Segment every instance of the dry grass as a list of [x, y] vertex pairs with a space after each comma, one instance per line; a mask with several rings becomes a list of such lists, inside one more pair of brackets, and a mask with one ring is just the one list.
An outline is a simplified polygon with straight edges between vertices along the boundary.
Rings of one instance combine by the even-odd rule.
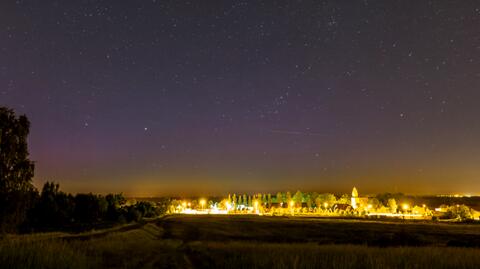
[[217, 242], [202, 243], [198, 242], [190, 244], [191, 255], [198, 264], [198, 268], [274, 268], [279, 269], [290, 268], [381, 268], [480, 268], [480, 249], [473, 249], [442, 247], [412, 247], [382, 248], [362, 246], [346, 245], [288, 244], [262, 244], [246, 242], [221, 243]]
[[198, 216], [176, 215], [167, 217], [159, 224], [167, 231], [167, 236], [174, 239], [180, 239], [186, 241], [228, 241], [232, 240], [269, 242], [274, 243], [307, 243], [311, 242], [322, 244], [356, 244], [374, 246], [473, 246], [480, 247], [480, 224], [450, 224], [424, 223], [397, 221], [393, 222], [387, 221], [369, 221], [334, 219], [321, 219], [297, 217], [275, 217], [243, 216], [202, 215]]
[[[187, 268], [480, 268], [480, 248], [466, 248], [446, 247], [446, 243], [454, 237], [463, 238], [471, 237], [478, 240], [478, 226], [432, 225], [387, 223], [293, 219], [273, 219], [253, 217], [244, 218], [171, 216], [158, 222], [139, 226], [73, 235], [58, 234], [54, 233], [20, 236], [9, 236], [0, 241], [0, 268]], [[395, 235], [400, 230], [402, 236], [411, 237], [400, 247], [384, 247], [368, 246], [368, 242], [389, 234]], [[411, 246], [412, 238], [418, 238], [429, 244], [420, 246]], [[400, 238], [395, 236], [389, 239], [396, 240]], [[345, 244], [350, 239], [351, 243]]]
[[84, 268], [93, 268], [97, 260], [87, 256], [85, 251], [81, 249], [76, 249], [66, 242], [55, 240], [40, 240], [33, 238], [29, 238], [23, 237], [22, 239], [4, 240], [0, 242], [0, 268], [23, 269], [46, 268], [52, 269], [63, 268], [67, 269]]

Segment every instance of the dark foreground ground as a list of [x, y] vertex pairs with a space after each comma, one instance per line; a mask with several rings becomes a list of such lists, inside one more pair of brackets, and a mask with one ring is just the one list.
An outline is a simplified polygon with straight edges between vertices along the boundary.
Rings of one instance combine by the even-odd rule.
[[241, 216], [195, 216], [178, 215], [166, 217], [143, 224], [129, 225], [110, 230], [86, 233], [78, 235], [59, 234], [42, 234], [23, 236], [10, 236], [0, 241], [0, 268], [480, 268], [480, 225], [470, 224], [451, 224], [365, 221], [357, 220]]

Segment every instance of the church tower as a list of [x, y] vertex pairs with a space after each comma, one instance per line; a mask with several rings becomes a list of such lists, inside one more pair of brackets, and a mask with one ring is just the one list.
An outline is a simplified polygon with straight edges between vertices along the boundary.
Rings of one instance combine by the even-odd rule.
[[356, 188], [354, 187], [352, 191], [351, 204], [351, 205], [355, 210], [358, 206], [358, 192]]

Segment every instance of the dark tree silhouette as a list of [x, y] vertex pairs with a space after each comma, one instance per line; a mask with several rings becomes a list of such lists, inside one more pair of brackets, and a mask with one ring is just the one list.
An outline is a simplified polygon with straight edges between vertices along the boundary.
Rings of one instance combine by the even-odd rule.
[[95, 195], [90, 193], [91, 194], [77, 194], [74, 199], [75, 203], [74, 217], [76, 222], [83, 223], [96, 223], [100, 221], [107, 211], [108, 207], [107, 201], [103, 197]]
[[123, 196], [122, 194], [107, 194], [105, 198], [107, 205], [106, 220], [111, 221], [117, 221], [121, 220], [122, 216], [122, 212], [118, 209], [125, 205], [126, 200]]
[[15, 113], [10, 109], [4, 107], [0, 107], [0, 227], [1, 231], [15, 231], [20, 223], [24, 221], [31, 199], [35, 194], [35, 189], [32, 184], [32, 180], [34, 173], [34, 164], [28, 158], [27, 138], [30, 124], [26, 116], [22, 116], [16, 117]]
[[59, 185], [52, 182], [46, 182], [43, 187], [41, 194], [34, 207], [30, 212], [29, 216], [29, 225], [32, 225], [36, 228], [47, 230], [58, 229], [70, 225], [73, 221], [73, 212], [75, 208], [74, 197], [70, 194], [60, 191]]

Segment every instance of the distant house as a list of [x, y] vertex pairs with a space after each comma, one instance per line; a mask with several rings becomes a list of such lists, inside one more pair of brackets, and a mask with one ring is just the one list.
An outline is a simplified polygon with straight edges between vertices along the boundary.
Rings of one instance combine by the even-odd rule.
[[335, 204], [333, 208], [335, 210], [344, 211], [348, 211], [352, 209], [353, 207], [349, 204]]

